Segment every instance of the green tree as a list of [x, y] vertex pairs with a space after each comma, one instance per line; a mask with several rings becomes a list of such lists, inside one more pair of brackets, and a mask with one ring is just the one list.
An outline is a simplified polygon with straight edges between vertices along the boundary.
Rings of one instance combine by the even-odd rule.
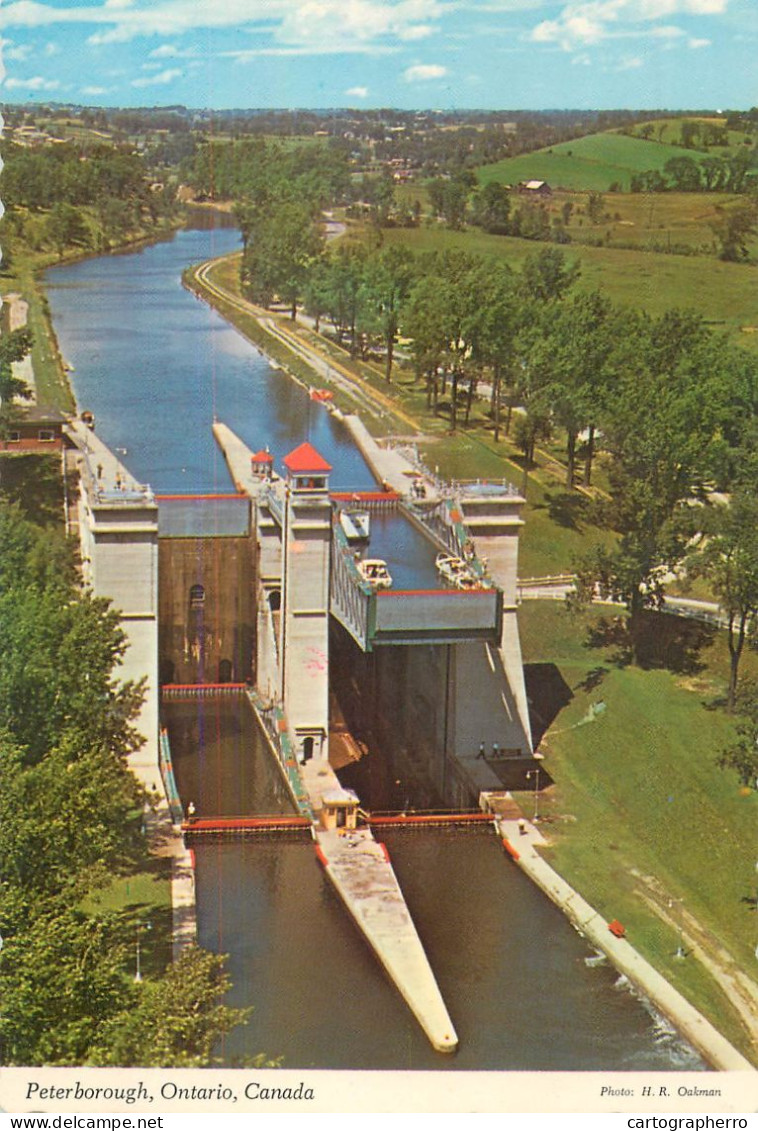
[[749, 241], [758, 229], [758, 197], [754, 197], [726, 207], [717, 205], [718, 218], [710, 225], [720, 245], [720, 259], [729, 262], [736, 262], [746, 259], [749, 253]]
[[727, 635], [730, 658], [730, 670], [727, 707], [730, 713], [734, 711], [737, 695], [739, 668], [745, 645], [754, 631], [758, 607], [758, 501], [753, 488], [749, 489], [743, 484], [734, 495], [730, 504], [717, 506], [707, 513], [706, 534], [701, 550], [687, 561], [687, 567], [692, 576], [703, 574], [709, 579], [728, 622]]
[[599, 549], [579, 562], [580, 594], [587, 597], [596, 589], [627, 605], [630, 639], [635, 656], [639, 654], [643, 610], [662, 605], [666, 575], [683, 559], [692, 531], [687, 501], [697, 482], [709, 474], [712, 444], [718, 436], [724, 395], [712, 377], [707, 333], [696, 320], [672, 313], [655, 322], [629, 314], [626, 363], [619, 365], [602, 423], [606, 449], [611, 454], [609, 520], [619, 537], [616, 547]]
[[90, 917], [72, 907], [63, 908], [58, 903], [38, 906], [23, 931], [4, 930], [4, 945], [0, 957], [0, 996], [3, 1006], [0, 1016], [0, 1043], [5, 1064], [42, 1065], [73, 1065], [86, 1063], [90, 1048], [104, 1019], [123, 1009], [129, 1001], [129, 988], [125, 975], [126, 952], [122, 926], [116, 916]]
[[403, 247], [391, 246], [368, 259], [363, 270], [363, 307], [368, 325], [377, 329], [382, 337], [385, 355], [385, 380], [391, 381], [394, 352], [400, 320], [401, 310], [408, 296], [413, 276], [414, 261], [410, 252]]
[[15, 376], [13, 372], [13, 364], [23, 359], [31, 351], [33, 340], [31, 332], [26, 326], [2, 335], [0, 339], [0, 409], [7, 415], [10, 402], [19, 397], [26, 399], [31, 397], [31, 391], [24, 381]]
[[537, 253], [526, 257], [520, 272], [520, 286], [525, 297], [543, 302], [562, 298], [570, 289], [580, 274], [580, 266], [578, 262], [569, 265], [563, 252], [557, 249], [547, 248]]
[[59, 257], [63, 256], [64, 251], [71, 246], [83, 247], [89, 245], [89, 233], [80, 209], [70, 204], [59, 202], [54, 205], [47, 219], [47, 232], [48, 238], [58, 252]]
[[297, 305], [306, 285], [309, 270], [323, 250], [323, 236], [314, 219], [310, 206], [296, 202], [285, 202], [269, 214], [265, 225], [259, 225], [243, 256], [243, 271], [249, 292], [256, 301], [269, 304], [275, 293], [289, 306], [292, 320], [296, 319]]
[[473, 208], [473, 222], [486, 231], [493, 234], [507, 235], [510, 229], [509, 224], [511, 202], [509, 192], [504, 186], [493, 181], [485, 185], [475, 196]]
[[[103, 1025], [88, 1058], [89, 1063], [102, 1066], [138, 1067], [206, 1067], [214, 1063], [213, 1050], [218, 1041], [235, 1026], [245, 1024], [252, 1010], [233, 1008], [223, 1003], [223, 997], [230, 987], [222, 958], [193, 946], [184, 950], [179, 960], [170, 966], [163, 978], [146, 981], [131, 994], [128, 1007], [110, 1017]], [[273, 1067], [275, 1063], [258, 1056], [256, 1063]]]

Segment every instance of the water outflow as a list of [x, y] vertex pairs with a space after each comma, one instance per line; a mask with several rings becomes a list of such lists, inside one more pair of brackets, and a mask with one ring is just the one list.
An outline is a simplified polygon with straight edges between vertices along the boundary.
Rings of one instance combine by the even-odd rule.
[[[592, 953], [563, 917], [507, 859], [491, 831], [468, 833], [391, 833], [386, 839], [407, 900], [461, 1040], [460, 1052], [449, 1059], [436, 1055], [322, 875], [310, 844], [272, 839], [196, 846], [200, 943], [228, 955], [234, 1002], [255, 1006], [250, 1024], [227, 1039], [226, 1060], [260, 1052], [283, 1056], [286, 1067], [434, 1069], [659, 1069], [703, 1067], [700, 1061], [627, 991], [611, 968], [586, 964]], [[186, 265], [235, 248], [238, 234], [226, 229], [182, 232], [173, 239], [132, 254], [95, 259], [47, 272], [49, 300], [63, 355], [75, 366], [72, 377], [79, 406], [95, 412], [98, 432], [137, 477], [162, 493], [231, 490], [226, 468], [210, 434], [213, 415], [228, 421], [254, 449], [265, 443], [283, 454], [308, 438], [333, 466], [335, 487], [371, 487], [371, 474], [346, 433], [290, 380], [270, 368], [251, 345], [181, 286], [181, 271]], [[281, 812], [287, 803], [261, 740], [252, 730], [243, 699], [211, 706], [201, 699], [168, 720], [182, 798], [204, 812]]]

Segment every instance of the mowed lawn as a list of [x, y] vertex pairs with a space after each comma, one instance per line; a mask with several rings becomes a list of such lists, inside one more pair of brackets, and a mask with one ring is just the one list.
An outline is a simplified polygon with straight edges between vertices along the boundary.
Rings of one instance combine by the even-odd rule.
[[676, 157], [687, 157], [697, 161], [711, 154], [707, 152], [611, 132], [604, 132], [566, 142], [482, 167], [476, 172], [481, 184], [493, 181], [505, 184], [513, 184], [526, 180], [538, 179], [547, 181], [551, 186], [578, 190], [607, 192], [614, 183], [628, 192], [632, 175], [649, 170], [662, 170], [668, 161]]
[[[675, 922], [688, 912], [724, 946], [749, 975], [754, 976], [758, 921], [751, 903], [756, 893], [756, 831], [758, 827], [758, 793], [742, 789], [735, 774], [718, 768], [715, 757], [732, 736], [733, 723], [723, 709], [727, 655], [723, 632], [706, 640], [698, 655], [670, 644], [676, 667], [693, 668], [685, 673], [665, 668], [646, 670], [618, 660], [619, 643], [590, 643], [590, 630], [615, 619], [617, 611], [607, 608], [573, 616], [559, 603], [531, 601], [521, 605], [520, 620], [525, 664], [544, 666], [527, 670], [539, 685], [553, 687], [553, 705], [530, 685], [530, 691], [547, 729], [540, 746], [555, 786], [543, 800], [551, 863], [608, 919], [618, 917], [626, 924], [631, 942], [745, 1047], [739, 1023], [730, 1018], [721, 993], [695, 960], [676, 960], [677, 933], [650, 910], [642, 897], [647, 877], [654, 877]], [[605, 707], [590, 721], [590, 707], [600, 703]], [[661, 618], [660, 633], [675, 620]], [[521, 797], [528, 811], [532, 799]]]

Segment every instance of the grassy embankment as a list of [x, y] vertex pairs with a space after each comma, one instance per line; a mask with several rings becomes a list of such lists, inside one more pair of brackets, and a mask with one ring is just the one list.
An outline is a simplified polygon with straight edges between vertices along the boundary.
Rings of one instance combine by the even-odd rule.
[[[673, 645], [663, 667], [644, 670], [616, 656], [617, 644], [586, 642], [588, 626], [604, 614], [594, 611], [579, 619], [570, 618], [558, 604], [531, 602], [523, 606], [521, 615], [525, 660], [532, 665], [555, 665], [565, 683], [565, 699], [552, 705], [535, 694], [551, 726], [541, 746], [547, 755], [545, 765], [555, 784], [540, 801], [549, 818], [546, 826], [554, 843], [548, 853], [558, 870], [605, 915], [624, 919], [633, 943], [747, 1055], [751, 1055], [746, 1030], [716, 982], [691, 953], [685, 961], [674, 958], [679, 940], [676, 913], [693, 916], [708, 947], [719, 938], [743, 968], [752, 971], [753, 919], [749, 913], [754, 851], [755, 794], [741, 795], [735, 777], [716, 768], [715, 754], [729, 739], [733, 725], [717, 703], [726, 687], [726, 648], [722, 633], [705, 644], [697, 661], [680, 645]], [[447, 421], [427, 413], [424, 394], [401, 369], [389, 390], [376, 366], [356, 366], [356, 379], [395, 397], [429, 437], [421, 446], [428, 463], [448, 477], [506, 477], [520, 481], [521, 469], [508, 458], [508, 443], [494, 444], [489, 421], [479, 405], [468, 430], [449, 436]], [[568, 494], [560, 483], [560, 470], [544, 455], [529, 483], [520, 575], [561, 572], [570, 567], [573, 554], [608, 535], [585, 520], [581, 494]], [[641, 898], [638, 888], [672, 903], [673, 926]], [[238, 293], [235, 261], [227, 261], [213, 271], [215, 280]], [[601, 696], [608, 709], [591, 725], [575, 726]], [[225, 312], [247, 334], [251, 325], [229, 306]], [[670, 623], [689, 635], [700, 629], [672, 619]], [[521, 797], [526, 812], [531, 812], [531, 796]], [[342, 353], [342, 365], [349, 370], [351, 361]], [[322, 343], [322, 352], [337, 350]]]
[[[691, 952], [684, 960], [675, 956], [683, 934], [686, 951], [695, 941], [728, 971], [729, 961], [719, 957], [719, 946], [727, 950], [738, 967], [754, 978], [758, 925], [754, 909], [756, 792], [740, 789], [735, 775], [717, 768], [715, 755], [730, 739], [733, 725], [721, 706], [727, 675], [727, 654], [724, 633], [711, 634], [691, 623], [663, 617], [654, 631], [656, 644], [668, 635], [669, 651], [662, 665], [645, 670], [629, 663], [604, 630], [614, 618], [611, 610], [597, 610], [577, 618], [549, 601], [523, 604], [520, 617], [525, 663], [550, 666], [552, 680], [531, 684], [563, 691], [535, 702], [549, 728], [541, 742], [545, 768], [555, 783], [539, 800], [551, 845], [545, 856], [608, 920], [617, 917], [626, 925], [631, 942], [746, 1055], [755, 1060], [758, 1053], [724, 992]], [[590, 707], [602, 700], [606, 709], [590, 721]], [[525, 813], [532, 814], [533, 798], [519, 795]], [[755, 677], [758, 665], [752, 656], [745, 663]], [[526, 668], [533, 678], [541, 668]]]

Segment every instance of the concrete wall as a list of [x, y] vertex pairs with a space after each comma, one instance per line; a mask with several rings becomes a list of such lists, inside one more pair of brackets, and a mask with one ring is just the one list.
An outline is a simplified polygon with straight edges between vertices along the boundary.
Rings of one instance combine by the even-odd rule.
[[250, 537], [218, 537], [214, 538], [160, 538], [159, 543], [159, 658], [161, 682], [190, 683], [241, 682], [253, 676], [255, 621], [254, 595], [255, 591], [254, 544]]
[[364, 654], [341, 627], [334, 624], [331, 636], [331, 680], [351, 731], [371, 748], [366, 761], [365, 803], [377, 807], [402, 808], [410, 797], [417, 808], [441, 804], [466, 807], [476, 806], [480, 790], [503, 788], [501, 779], [485, 759], [478, 758], [479, 742], [484, 742], [488, 755], [493, 744], [527, 756], [530, 752], [497, 648], [479, 644], [389, 646]]
[[128, 639], [128, 648], [116, 675], [123, 681], [146, 681], [145, 699], [135, 727], [145, 740], [142, 754], [150, 762], [157, 762], [158, 728], [157, 601], [157, 514], [154, 507], [112, 507], [92, 505], [91, 495], [83, 488], [79, 505], [79, 528], [84, 580], [97, 596], [108, 597], [119, 612], [120, 623]]

